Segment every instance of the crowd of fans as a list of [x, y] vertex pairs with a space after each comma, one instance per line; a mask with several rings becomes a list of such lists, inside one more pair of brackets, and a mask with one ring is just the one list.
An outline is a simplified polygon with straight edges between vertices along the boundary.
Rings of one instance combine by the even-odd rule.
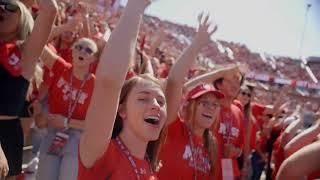
[[[217, 40], [211, 40], [218, 27], [208, 21], [209, 15], [201, 14], [197, 17], [199, 25], [197, 29], [168, 22], [143, 14], [146, 7], [151, 4], [151, 0], [128, 0], [126, 7], [122, 7], [119, 0], [43, 0], [39, 2], [32, 0], [0, 0], [0, 81], [2, 85], [0, 99], [0, 179], [20, 179], [25, 174], [35, 174], [36, 180], [143, 179], [214, 179], [220, 180], [259, 179], [263, 176], [267, 179], [291, 180], [320, 178], [320, 145], [318, 140], [320, 133], [320, 114], [319, 91], [298, 89], [294, 86], [280, 86], [276, 84], [264, 84], [245, 79], [245, 74], [252, 71], [289, 79], [310, 81], [310, 77], [301, 66], [301, 62], [288, 57], [279, 57], [253, 52], [243, 45]], [[22, 168], [23, 148], [26, 139], [32, 139], [32, 157], [26, 166]], [[316, 64], [309, 64], [316, 77], [320, 79], [320, 66]]]

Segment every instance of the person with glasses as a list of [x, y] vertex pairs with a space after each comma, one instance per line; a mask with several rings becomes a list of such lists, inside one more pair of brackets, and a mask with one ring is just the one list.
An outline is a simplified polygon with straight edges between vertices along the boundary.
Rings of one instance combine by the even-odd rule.
[[72, 64], [70, 64], [46, 47], [41, 57], [41, 59], [46, 67], [49, 69], [52, 74], [49, 82], [45, 82], [48, 88], [48, 115], [47, 119], [48, 129], [48, 135], [44, 138], [40, 147], [39, 168], [37, 174], [37, 179], [45, 179], [52, 180], [65, 179], [72, 180], [77, 178], [78, 152], [77, 148], [79, 144], [80, 136], [84, 127], [84, 121], [91, 97], [95, 80], [95, 76], [90, 70], [91, 63], [95, 62], [97, 58], [98, 50], [97, 46], [93, 40], [86, 38], [81, 38], [74, 43], [72, 49]]
[[7, 179], [15, 179], [15, 177], [21, 173], [23, 148], [23, 135], [19, 117], [23, 110], [26, 96], [30, 81], [34, 74], [35, 67], [42, 50], [46, 43], [52, 27], [57, 11], [57, 6], [55, 0], [45, 0], [41, 1], [39, 15], [35, 23], [30, 13], [22, 2], [15, 0], [1, 0], [0, 4], [0, 81], [1, 85], [0, 92], [0, 141], [5, 155], [8, 161], [9, 170]]
[[[217, 160], [217, 145], [215, 139], [210, 130], [216, 119], [220, 109], [219, 99], [225, 97], [222, 93], [214, 89], [212, 85], [202, 83], [189, 90], [185, 95], [184, 102], [179, 113], [175, 113], [174, 116], [168, 117], [166, 131], [166, 139], [160, 150], [159, 159], [162, 165], [158, 173], [159, 179], [212, 179], [217, 177], [218, 169], [216, 164]], [[172, 68], [168, 77], [168, 87], [173, 88], [182, 93], [184, 85], [184, 78], [187, 74], [190, 66], [196, 58], [198, 53], [209, 41], [211, 35], [217, 30], [216, 26], [210, 33], [209, 28], [210, 25], [208, 21], [209, 16], [205, 17], [199, 15], [199, 29], [191, 45]], [[181, 106], [181, 93], [180, 94], [171, 94], [167, 97], [176, 102], [177, 107]], [[178, 112], [179, 110], [170, 108], [170, 112]], [[172, 79], [177, 81], [172, 81]]]

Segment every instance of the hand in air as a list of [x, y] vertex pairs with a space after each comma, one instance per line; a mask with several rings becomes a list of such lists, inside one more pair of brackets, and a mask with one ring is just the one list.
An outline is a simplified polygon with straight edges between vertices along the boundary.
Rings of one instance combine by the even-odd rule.
[[[195, 37], [195, 41], [199, 44], [200, 47], [202, 47], [206, 45], [210, 42], [210, 37], [216, 32], [218, 28], [217, 25], [212, 25], [209, 21], [210, 17], [209, 14], [204, 17], [204, 15], [202, 12], [198, 17], [198, 22], [199, 24], [197, 33]], [[212, 27], [214, 28], [211, 28]], [[210, 30], [211, 29], [213, 30]]]

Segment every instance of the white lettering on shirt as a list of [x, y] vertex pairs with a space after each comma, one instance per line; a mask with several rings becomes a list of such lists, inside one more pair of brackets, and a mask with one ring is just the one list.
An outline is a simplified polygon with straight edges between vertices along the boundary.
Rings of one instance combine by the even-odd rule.
[[[71, 97], [73, 101], [75, 101], [77, 97], [75, 96], [78, 96], [77, 103], [82, 105], [84, 104], [86, 99], [88, 98], [88, 94], [82, 91], [81, 91], [79, 95], [78, 94], [79, 90], [77, 89], [71, 88], [70, 83], [69, 83], [62, 77], [61, 76], [57, 83], [57, 87], [62, 90], [63, 96], [63, 100], [65, 101], [69, 101], [70, 97], [70, 93], [71, 93]], [[72, 93], [71, 91], [72, 89]]]

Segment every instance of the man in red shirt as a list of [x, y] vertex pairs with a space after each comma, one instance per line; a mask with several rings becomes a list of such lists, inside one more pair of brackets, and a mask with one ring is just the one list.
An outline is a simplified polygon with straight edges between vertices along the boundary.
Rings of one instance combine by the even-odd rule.
[[221, 102], [221, 109], [220, 113], [219, 122], [213, 129], [213, 131], [216, 135], [218, 141], [220, 145], [219, 152], [223, 152], [218, 156], [222, 158], [221, 163], [222, 173], [223, 179], [240, 179], [240, 173], [239, 168], [237, 162], [237, 158], [241, 155], [243, 148], [244, 138], [243, 125], [244, 117], [242, 112], [233, 102], [239, 91], [241, 85], [243, 81], [243, 77], [239, 74], [232, 77], [225, 78], [221, 78], [213, 82], [215, 88], [219, 90], [225, 94], [225, 98]]

